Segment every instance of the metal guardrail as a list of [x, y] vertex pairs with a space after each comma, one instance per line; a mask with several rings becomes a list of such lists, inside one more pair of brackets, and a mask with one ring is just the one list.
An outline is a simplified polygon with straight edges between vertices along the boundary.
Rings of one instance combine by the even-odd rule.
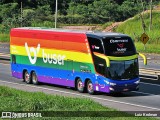
[[6, 53], [0, 53], [0, 56], [5, 57], [10, 57], [10, 54]]
[[0, 53], [0, 60], [3, 60], [10, 61], [10, 54], [2, 53]]
[[151, 79], [151, 78], [155, 80], [160, 80], [160, 70], [154, 69], [148, 69], [140, 68], [139, 71], [140, 73], [140, 77], [143, 78], [147, 79]]

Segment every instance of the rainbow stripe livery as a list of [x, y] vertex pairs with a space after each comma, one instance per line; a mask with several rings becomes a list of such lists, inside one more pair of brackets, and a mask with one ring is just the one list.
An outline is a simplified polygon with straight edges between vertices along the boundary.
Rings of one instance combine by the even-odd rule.
[[[99, 39], [100, 41], [101, 34], [97, 34], [90, 32], [86, 32], [63, 30], [54, 29], [32, 28], [12, 28], [10, 35], [10, 44], [11, 62], [11, 66], [12, 76], [17, 78], [24, 79], [28, 83], [34, 82], [34, 84], [40, 82], [61, 85], [65, 86], [74, 87], [78, 89], [78, 91], [82, 92], [86, 90], [92, 95], [95, 91], [108, 92], [126, 91], [137, 90], [138, 86], [139, 76], [123, 81], [115, 80], [114, 78], [112, 79], [106, 76], [106, 73], [98, 72], [103, 69], [111, 66], [112, 68], [112, 61], [118, 61], [119, 57], [122, 61], [137, 59], [139, 57], [135, 54], [127, 56], [116, 57], [114, 56], [108, 56], [108, 60], [107, 67], [105, 65], [107, 61], [102, 59], [106, 59], [104, 54], [98, 51], [102, 49], [101, 45], [95, 44], [93, 40], [89, 39]], [[125, 47], [125, 43], [121, 43], [117, 49], [127, 50], [129, 48], [122, 48]], [[120, 34], [121, 37], [126, 36], [126, 35]], [[120, 35], [118, 34], [114, 34], [109, 37], [116, 35]], [[102, 33], [106, 36], [109, 34]], [[98, 62], [102, 60], [102, 64]], [[105, 49], [103, 46], [103, 51]]]

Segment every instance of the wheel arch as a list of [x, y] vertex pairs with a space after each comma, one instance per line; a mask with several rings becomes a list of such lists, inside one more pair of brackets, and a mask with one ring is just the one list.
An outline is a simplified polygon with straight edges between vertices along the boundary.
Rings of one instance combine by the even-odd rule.
[[31, 70], [30, 73], [31, 76], [33, 72], [37, 72], [35, 70]]

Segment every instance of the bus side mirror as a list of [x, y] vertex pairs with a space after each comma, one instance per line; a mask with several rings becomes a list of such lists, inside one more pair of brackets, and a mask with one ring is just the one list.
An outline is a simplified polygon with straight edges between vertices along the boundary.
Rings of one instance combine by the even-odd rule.
[[147, 59], [145, 55], [141, 53], [137, 53], [143, 58], [144, 62], [144, 65], [147, 65]]
[[110, 61], [109, 57], [106, 56], [102, 54], [95, 52], [93, 52], [94, 55], [101, 58], [105, 60], [106, 62], [107, 67], [110, 67]]

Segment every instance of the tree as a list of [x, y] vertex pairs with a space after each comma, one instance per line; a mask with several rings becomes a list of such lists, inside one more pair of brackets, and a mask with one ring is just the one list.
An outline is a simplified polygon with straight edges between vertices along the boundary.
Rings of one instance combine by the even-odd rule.
[[118, 5], [119, 4], [117, 4], [112, 0], [101, 0], [99, 1], [94, 1], [92, 9], [93, 9], [92, 11], [94, 12], [96, 19], [100, 19], [98, 20], [102, 22], [100, 23], [104, 23], [110, 21], [115, 21], [117, 16], [118, 10], [117, 12]]
[[135, 0], [126, 0], [126, 2], [125, 0], [121, 6], [120, 5], [121, 17], [122, 15], [121, 20], [124, 20], [133, 16], [139, 12], [141, 8], [141, 5], [136, 3]]

